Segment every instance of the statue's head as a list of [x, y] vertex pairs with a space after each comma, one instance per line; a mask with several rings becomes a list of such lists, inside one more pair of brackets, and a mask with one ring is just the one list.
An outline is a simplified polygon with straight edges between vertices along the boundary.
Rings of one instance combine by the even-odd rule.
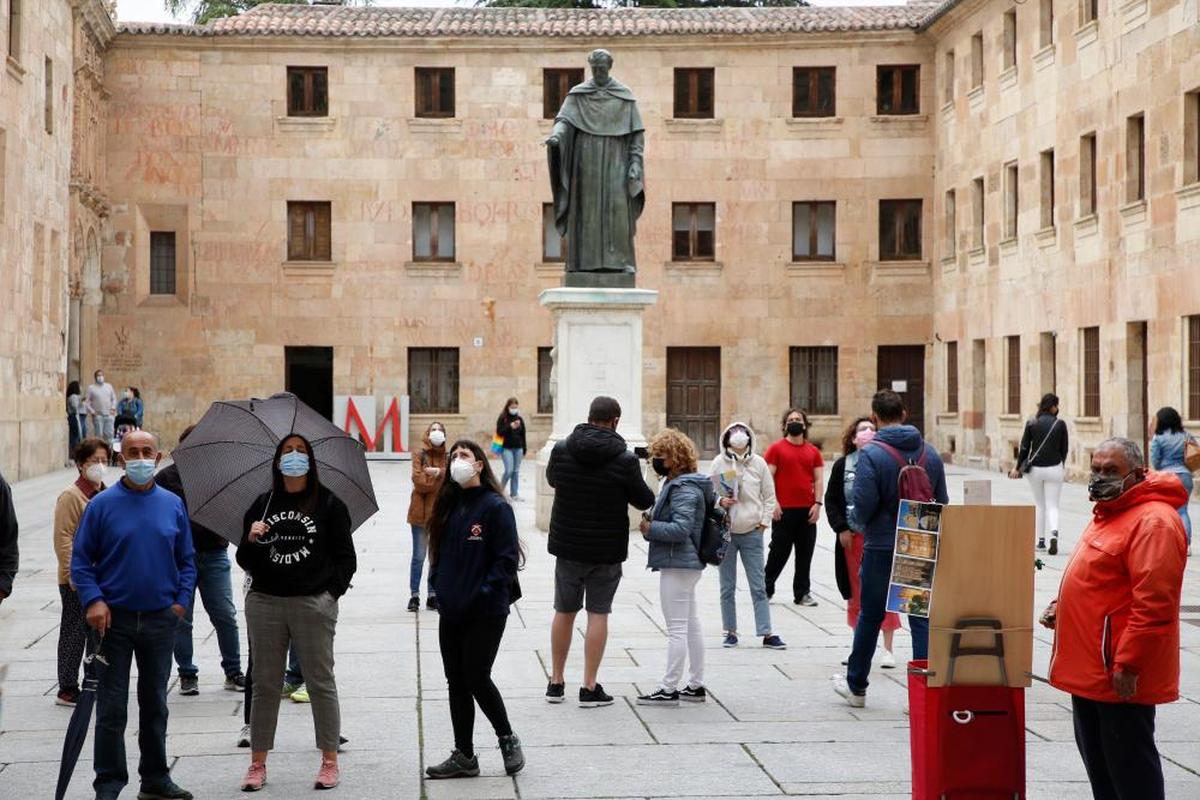
[[609, 75], [614, 61], [612, 56], [606, 49], [596, 49], [589, 54], [588, 59], [588, 63], [592, 70], [593, 80], [595, 84], [602, 86], [608, 83], [609, 79]]

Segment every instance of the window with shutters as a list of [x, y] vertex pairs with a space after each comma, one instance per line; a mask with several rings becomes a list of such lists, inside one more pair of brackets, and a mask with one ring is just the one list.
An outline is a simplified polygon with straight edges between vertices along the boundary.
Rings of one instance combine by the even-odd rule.
[[946, 413], [959, 413], [958, 347], [957, 341], [946, 342]]
[[793, 72], [793, 96], [792, 113], [793, 117], [831, 117], [836, 115], [836, 67], [794, 67]]
[[1100, 392], [1100, 340], [1098, 327], [1082, 328], [1080, 336], [1082, 355], [1082, 417], [1097, 418], [1101, 415]]
[[542, 207], [543, 249], [543, 262], [560, 262], [565, 261], [566, 253], [566, 237], [559, 234], [556, 224], [553, 203], [544, 203]]
[[538, 383], [537, 410], [538, 414], [553, 414], [553, 394], [551, 390], [551, 373], [553, 368], [552, 347], [538, 347], [537, 352], [537, 377]]
[[1007, 388], [1005, 408], [1005, 414], [1019, 414], [1021, 410], [1021, 366], [1020, 335], [1006, 336], [1006, 384]]
[[1187, 420], [1200, 420], [1200, 315], [1192, 315], [1185, 318], [1187, 348], [1186, 353], [1187, 407]]
[[815, 347], [790, 347], [790, 394], [792, 407], [804, 408], [809, 414], [838, 414], [838, 350], [836, 346], [819, 346]]
[[172, 295], [176, 293], [176, 276], [177, 272], [176, 257], [176, 235], [174, 231], [151, 231], [150, 236], [150, 294]]
[[410, 411], [414, 414], [459, 414], [459, 348], [408, 348], [408, 392], [410, 399]]
[[1079, 179], [1080, 193], [1080, 217], [1096, 214], [1098, 205], [1097, 166], [1097, 138], [1094, 132], [1080, 137], [1080, 175]]
[[1017, 162], [1012, 162], [1005, 165], [1005, 202], [1004, 235], [1005, 240], [1016, 238], [1018, 234], [1019, 204], [1019, 174]]
[[955, 90], [956, 71], [955, 50], [948, 50], [944, 57], [944, 103], [947, 104], [953, 102]]
[[921, 230], [922, 199], [907, 199], [905, 200], [881, 200], [879, 204], [879, 240], [880, 260], [885, 261], [912, 260], [920, 260], [922, 256]]
[[985, 247], [985, 195], [984, 178], [980, 176], [972, 180], [972, 249], [980, 249]]
[[581, 68], [543, 69], [543, 119], [554, 119], [572, 87], [584, 82], [584, 70]]
[[1040, 154], [1041, 170], [1040, 178], [1041, 218], [1041, 229], [1052, 228], [1056, 226], [1055, 164], [1054, 157], [1054, 149], [1044, 151]]
[[715, 256], [715, 203], [673, 203], [672, 208], [672, 260], [681, 261], [713, 260]]
[[956, 253], [957, 238], [956, 223], [956, 190], [949, 190], [945, 193], [944, 246], [947, 257], [954, 257]]
[[714, 117], [714, 80], [715, 70], [711, 68], [675, 68], [674, 73], [674, 117], [678, 119], [710, 119]]
[[1017, 36], [1017, 21], [1016, 10], [1012, 9], [1003, 15], [1003, 69], [1016, 68], [1018, 47]]
[[9, 0], [8, 21], [7, 55], [15, 61], [19, 62], [20, 58], [22, 23], [22, 5], [24, 0]]
[[1145, 128], [1145, 118], [1143, 114], [1137, 114], [1127, 118], [1126, 133], [1126, 202], [1137, 202], [1145, 199], [1146, 167]]
[[455, 203], [437, 203], [419, 202], [413, 204], [413, 261], [455, 261]]
[[836, 206], [835, 201], [793, 202], [793, 261], [835, 261], [836, 221]]
[[984, 45], [982, 32], [978, 32], [972, 36], [971, 43], [971, 83], [972, 89], [982, 87], [984, 80]]
[[1200, 181], [1200, 88], [1184, 94], [1184, 185], [1194, 184]]
[[297, 117], [323, 117], [328, 115], [328, 71], [326, 67], [287, 67], [287, 100], [288, 116]]
[[877, 115], [909, 115], [918, 114], [920, 110], [920, 65], [891, 65], [877, 67]]
[[440, 67], [416, 67], [415, 72], [415, 116], [423, 118], [451, 118], [455, 116], [455, 69]]
[[289, 201], [287, 205], [288, 213], [288, 261], [331, 261], [331, 202], [297, 201]]

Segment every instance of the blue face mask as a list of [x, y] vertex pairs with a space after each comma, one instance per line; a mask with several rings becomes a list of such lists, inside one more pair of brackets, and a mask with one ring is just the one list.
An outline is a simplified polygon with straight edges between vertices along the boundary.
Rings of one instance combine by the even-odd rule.
[[305, 475], [309, 472], [310, 466], [309, 458], [307, 454], [296, 451], [284, 453], [280, 460], [280, 470], [282, 474], [288, 477], [300, 477]]
[[155, 474], [156, 461], [152, 459], [137, 459], [125, 461], [125, 473], [131, 482], [140, 486], [149, 483]]

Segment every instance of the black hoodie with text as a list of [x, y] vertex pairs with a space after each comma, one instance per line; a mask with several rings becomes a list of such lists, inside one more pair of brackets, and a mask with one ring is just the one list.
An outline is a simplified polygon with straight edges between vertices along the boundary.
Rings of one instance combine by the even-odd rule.
[[[322, 487], [310, 507], [306, 509], [306, 495], [282, 492], [264, 494], [257, 498], [244, 517], [242, 541], [237, 551], [237, 562], [251, 577], [253, 591], [279, 596], [306, 596], [328, 591], [336, 599], [346, 592], [357, 566], [349, 512], [344, 502]], [[260, 519], [269, 525], [268, 532], [256, 543], [248, 539], [251, 525]]]

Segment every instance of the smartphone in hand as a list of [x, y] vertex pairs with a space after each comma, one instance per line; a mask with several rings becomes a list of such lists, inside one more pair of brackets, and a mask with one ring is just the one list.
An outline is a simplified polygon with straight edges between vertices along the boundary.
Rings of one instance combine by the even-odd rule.
[[649, 453], [647, 447], [635, 447], [633, 451], [636, 457], [644, 460], [649, 459]]

